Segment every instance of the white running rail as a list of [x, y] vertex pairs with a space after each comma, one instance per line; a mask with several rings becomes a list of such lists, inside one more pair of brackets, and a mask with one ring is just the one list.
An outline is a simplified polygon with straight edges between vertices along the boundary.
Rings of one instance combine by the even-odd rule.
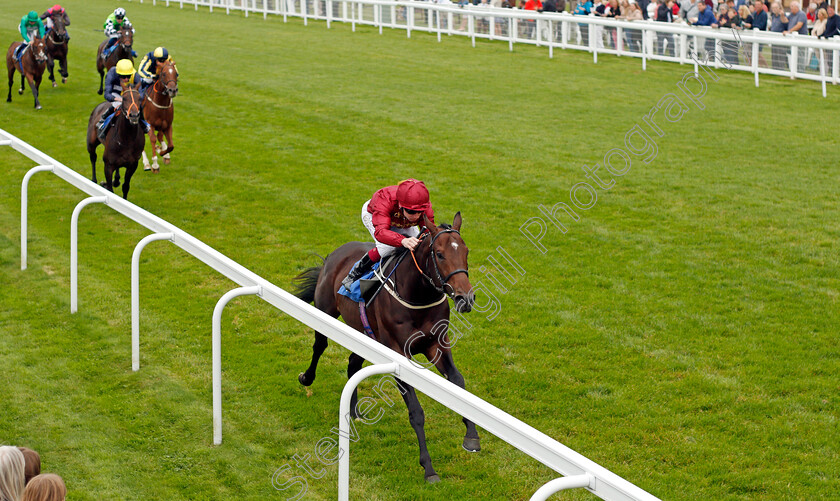
[[[652, 501], [657, 498], [548, 436], [432, 372], [421, 367], [259, 276], [175, 226], [93, 183], [83, 176], [0, 128], [0, 145], [8, 145], [35, 162], [37, 166], [27, 172], [23, 180], [21, 206], [22, 269], [26, 261], [27, 209], [27, 187], [34, 172], [48, 171], [87, 194], [89, 203], [101, 203], [150, 230], [156, 239], [168, 240], [240, 286], [222, 297], [214, 310], [212, 335], [213, 347], [214, 443], [221, 444], [221, 345], [220, 322], [222, 308], [235, 296], [247, 294], [255, 295], [280, 310], [379, 367], [385, 367], [409, 385], [505, 441], [565, 477], [575, 477], [567, 482], [551, 482], [537, 492], [542, 496], [561, 488], [582, 487], [605, 500], [629, 500]], [[347, 499], [347, 483], [340, 487], [339, 498]], [[139, 353], [132, 353], [132, 362], [139, 365]], [[347, 424], [340, 418], [340, 427]]]
[[172, 3], [193, 5], [196, 11], [199, 6], [225, 10], [229, 14], [231, 10], [259, 14], [265, 18], [269, 15], [301, 17], [306, 25], [309, 19], [324, 20], [328, 29], [332, 22], [350, 23], [354, 31], [356, 24], [373, 25], [382, 33], [382, 28], [405, 29], [409, 38], [412, 31], [435, 33], [440, 42], [442, 34], [470, 36], [474, 47], [477, 39], [499, 40], [507, 42], [512, 52], [515, 42], [548, 47], [551, 58], [555, 48], [591, 51], [595, 64], [600, 53], [641, 58], [644, 70], [648, 60], [668, 61], [697, 66], [692, 57], [692, 51], [702, 56], [713, 48], [717, 57], [707, 58], [718, 67], [754, 73], [757, 88], [760, 74], [764, 74], [817, 81], [821, 83], [823, 96], [826, 97], [826, 83], [840, 84], [840, 36], [827, 40], [805, 35], [785, 35], [764, 31], [738, 31], [647, 21], [627, 21], [593, 16], [575, 16], [568, 13], [540, 13], [515, 9], [500, 9], [469, 5], [462, 8], [450, 3], [406, 0], [159, 0], [167, 6]]

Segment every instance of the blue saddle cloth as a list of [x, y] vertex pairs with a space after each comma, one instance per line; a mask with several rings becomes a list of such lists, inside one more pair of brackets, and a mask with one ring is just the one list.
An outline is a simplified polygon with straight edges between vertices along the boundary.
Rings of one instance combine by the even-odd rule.
[[21, 72], [24, 72], [22, 65], [22, 59], [23, 55], [28, 48], [29, 45], [27, 43], [23, 43], [23, 44], [17, 47], [14, 52], [13, 57], [17, 65]]
[[[338, 292], [356, 302], [363, 302], [364, 300], [362, 297], [360, 287], [360, 280], [371, 279], [374, 275], [375, 271], [379, 268], [380, 262], [375, 263], [372, 271], [366, 274], [352, 284], [349, 291], [342, 285]], [[358, 261], [354, 266], [358, 265]]]

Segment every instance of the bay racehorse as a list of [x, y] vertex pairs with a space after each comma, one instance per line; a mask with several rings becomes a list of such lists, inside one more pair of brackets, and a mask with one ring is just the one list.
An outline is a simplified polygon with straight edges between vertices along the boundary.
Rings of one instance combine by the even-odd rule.
[[[101, 185], [111, 191], [120, 184], [119, 177], [119, 168], [124, 167], [126, 171], [122, 191], [126, 200], [130, 187], [130, 181], [137, 167], [145, 145], [145, 133], [142, 122], [143, 118], [143, 103], [137, 86], [123, 84], [122, 99], [120, 106], [114, 113], [111, 124], [105, 138], [103, 157], [105, 181]], [[98, 137], [96, 124], [111, 104], [106, 101], [96, 106], [90, 116], [87, 133], [87, 146], [92, 167], [92, 181], [96, 184], [96, 149], [100, 142]]]
[[132, 50], [133, 38], [133, 32], [128, 28], [124, 28], [119, 31], [119, 37], [112, 51], [106, 58], [102, 58], [101, 55], [108, 41], [107, 39], [100, 44], [97, 53], [97, 69], [100, 75], [100, 87], [97, 94], [103, 94], [103, 83], [105, 73], [121, 59], [129, 59], [133, 62]]
[[[158, 70], [158, 76], [153, 85], [146, 90], [144, 112], [145, 118], [150, 125], [149, 135], [152, 151], [152, 161], [151, 166], [144, 150], [143, 155], [144, 169], [159, 173], [158, 155], [164, 156], [164, 163], [169, 164], [169, 154], [174, 148], [172, 137], [172, 125], [174, 117], [174, 104], [173, 99], [178, 93], [178, 74], [174, 64], [170, 61], [165, 61]], [[167, 140], [164, 144], [164, 134]], [[159, 146], [155, 141], [159, 141]]]
[[46, 37], [45, 36], [48, 57], [47, 64], [50, 79], [53, 87], [57, 86], [54, 76], [54, 66], [56, 59], [59, 63], [59, 71], [62, 78], [62, 83], [66, 83], [68, 75], [67, 64], [68, 44], [69, 38], [67, 34], [63, 15], [56, 15], [52, 17], [52, 27]]
[[39, 89], [43, 74], [45, 70], [47, 61], [46, 44], [44, 39], [33, 37], [29, 45], [26, 49], [19, 63], [15, 59], [14, 55], [16, 50], [23, 42], [13, 42], [9, 48], [6, 55], [6, 62], [8, 74], [9, 89], [7, 102], [11, 102], [11, 91], [14, 81], [14, 75], [15, 71], [21, 71], [21, 85], [18, 93], [22, 95], [24, 91], [24, 80], [28, 81], [29, 85], [34, 97], [35, 109], [39, 110], [42, 108], [39, 101]]
[[[367, 308], [369, 323], [376, 340], [400, 354], [409, 358], [416, 354], [424, 354], [449, 381], [464, 389], [464, 378], [454, 365], [448, 333], [450, 310], [447, 295], [454, 300], [456, 311], [464, 313], [470, 311], [474, 300], [467, 269], [468, 249], [460, 235], [461, 216], [458, 212], [451, 226], [434, 227], [424, 215], [425, 224], [429, 231], [408, 258], [387, 262], [382, 274], [391, 276], [393, 290], [381, 291]], [[296, 295], [304, 301], [311, 302], [320, 310], [334, 317], [341, 316], [348, 325], [359, 331], [363, 331], [359, 304], [338, 293], [342, 280], [354, 265], [373, 245], [352, 241], [338, 248], [325, 259], [322, 266], [307, 269], [296, 278]], [[409, 411], [409, 420], [418, 438], [421, 464], [425, 471], [425, 479], [432, 484], [440, 480], [432, 465], [425, 439], [424, 412], [412, 387], [399, 380], [401, 392]], [[314, 382], [318, 362], [328, 343], [324, 335], [316, 331], [311, 364], [298, 378], [301, 384], [308, 386]], [[470, 452], [480, 451], [480, 442], [474, 423], [464, 418], [466, 429], [463, 447]], [[348, 378], [360, 370], [364, 361], [359, 355], [351, 354], [347, 370]], [[357, 396], [354, 390], [351, 402], [351, 417], [356, 418]]]

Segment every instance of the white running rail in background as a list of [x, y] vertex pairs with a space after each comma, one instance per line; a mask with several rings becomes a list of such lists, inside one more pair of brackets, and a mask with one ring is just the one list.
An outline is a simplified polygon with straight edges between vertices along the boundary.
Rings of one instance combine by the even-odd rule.
[[[822, 86], [822, 94], [826, 97], [826, 83], [840, 84], [840, 36], [828, 40], [802, 35], [750, 30], [739, 31], [648, 21], [626, 21], [593, 16], [576, 16], [566, 13], [540, 13], [515, 9], [500, 9], [469, 5], [463, 8], [453, 4], [406, 0], [159, 0], [152, 0], [153, 6], [158, 3], [188, 5], [208, 7], [212, 13], [214, 9], [257, 14], [282, 16], [285, 22], [289, 16], [303, 18], [305, 25], [309, 19], [324, 20], [328, 29], [332, 22], [350, 23], [354, 32], [356, 24], [373, 25], [382, 33], [382, 28], [405, 29], [409, 38], [412, 31], [435, 33], [439, 42], [442, 35], [462, 35], [470, 37], [474, 47], [476, 39], [499, 40], [507, 42], [512, 52], [515, 42], [548, 47], [551, 58], [555, 48], [591, 51], [595, 63], [600, 53], [641, 58], [644, 70], [649, 59], [695, 65], [693, 70], [698, 71], [698, 63], [691, 55], [695, 52], [717, 67], [753, 73], [758, 87], [760, 74], [819, 81]], [[717, 57], [706, 56], [713, 49]]]
[[[21, 268], [26, 270], [28, 185], [34, 173], [49, 171], [88, 195], [74, 210], [74, 231], [80, 208], [90, 203], [101, 203], [153, 232], [139, 243], [131, 260], [135, 273], [139, 262], [139, 253], [146, 244], [154, 240], [167, 240], [239, 285], [219, 300], [212, 316], [213, 414], [214, 444], [221, 444], [221, 343], [220, 322], [222, 310], [229, 300], [241, 295], [254, 295], [372, 363], [346, 384], [353, 388], [361, 378], [372, 373], [390, 373], [540, 462], [567, 480], [553, 480], [537, 491], [532, 499], [544, 499], [552, 493], [562, 489], [583, 487], [602, 499], [653, 501], [657, 498], [546, 435], [432, 372], [421, 367], [259, 276], [175, 226], [95, 184], [86, 178], [0, 128], [0, 145], [8, 145], [35, 162], [36, 166], [27, 172], [22, 183], [21, 214]], [[132, 308], [132, 369], [139, 370], [139, 325], [135, 331], [139, 301], [135, 288], [140, 286], [135, 274], [132, 278], [132, 302], [138, 305], [137, 309]], [[349, 472], [349, 451], [346, 447], [339, 470], [339, 499], [348, 500]], [[343, 431], [348, 424], [340, 413], [339, 426]], [[74, 256], [71, 260], [74, 268], [77, 264]]]

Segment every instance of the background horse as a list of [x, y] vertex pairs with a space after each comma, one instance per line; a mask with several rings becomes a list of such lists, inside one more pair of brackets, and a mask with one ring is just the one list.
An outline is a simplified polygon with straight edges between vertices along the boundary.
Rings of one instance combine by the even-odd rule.
[[132, 50], [133, 36], [131, 29], [124, 28], [119, 31], [119, 37], [114, 48], [107, 58], [103, 59], [101, 55], [108, 41], [107, 39], [100, 44], [97, 53], [97, 69], [100, 75], [100, 87], [97, 94], [103, 94], [103, 83], [105, 72], [116, 64], [120, 59], [129, 59], [133, 62]]
[[41, 38], [33, 37], [20, 62], [20, 66], [16, 63], [14, 56], [15, 51], [23, 42], [13, 42], [7, 51], [6, 60], [8, 75], [9, 89], [7, 102], [11, 102], [11, 91], [14, 79], [14, 74], [16, 70], [21, 71], [21, 86], [18, 92], [22, 95], [24, 91], [24, 78], [28, 81], [29, 85], [34, 97], [35, 109], [39, 110], [42, 108], [39, 101], [39, 88], [46, 66], [47, 58], [45, 41]]
[[[121, 95], [123, 99], [119, 109], [115, 111], [104, 144], [103, 162], [106, 181], [100, 184], [111, 192], [120, 185], [118, 168], [126, 167], [125, 178], [122, 189], [125, 200], [130, 188], [130, 180], [137, 168], [139, 160], [145, 145], [145, 134], [141, 121], [143, 117], [142, 100], [137, 86], [124, 85]], [[92, 181], [97, 183], [96, 172], [96, 149], [100, 142], [98, 138], [96, 124], [111, 104], [106, 101], [96, 106], [89, 119], [87, 134], [87, 146], [92, 167]]]
[[62, 83], [66, 83], [68, 75], [67, 65], [68, 39], [66, 30], [64, 20], [62, 15], [56, 15], [52, 17], [52, 27], [46, 37], [47, 57], [48, 55], [47, 66], [49, 73], [49, 77], [53, 87], [57, 86], [54, 76], [54, 64], [56, 60], [59, 61], [60, 70], [59, 71], [62, 78]]
[[[144, 169], [159, 173], [159, 167], [157, 158], [158, 154], [162, 155], [166, 164], [170, 163], [169, 154], [174, 148], [172, 137], [172, 125], [174, 117], [174, 105], [173, 98], [177, 95], [178, 89], [177, 79], [178, 75], [174, 64], [170, 61], [165, 61], [158, 70], [158, 77], [152, 86], [146, 90], [145, 101], [150, 105], [145, 107], [144, 112], [145, 118], [151, 126], [149, 136], [152, 149], [152, 161], [151, 166], [144, 150], [143, 155]], [[156, 140], [160, 142], [160, 145], [156, 144]], [[167, 138], [164, 143], [164, 134]]]
[[[417, 247], [412, 255], [394, 264], [389, 263], [383, 273], [387, 275], [396, 267], [392, 275], [393, 287], [404, 301], [422, 307], [406, 308], [389, 292], [382, 290], [367, 309], [370, 325], [378, 342], [407, 357], [420, 353], [424, 354], [447, 379], [461, 388], [465, 386], [463, 377], [454, 364], [447, 331], [450, 309], [446, 294], [454, 300], [457, 312], [469, 312], [474, 301], [467, 270], [468, 249], [460, 235], [461, 217], [458, 212], [451, 227], [446, 225], [436, 228], [424, 217], [425, 223], [430, 232]], [[337, 292], [343, 279], [354, 265], [373, 245], [352, 241], [338, 248], [325, 259], [322, 266], [307, 269], [296, 278], [297, 288], [296, 295], [334, 317], [341, 316], [348, 325], [359, 331], [363, 331], [358, 304]], [[432, 484], [440, 480], [432, 466], [425, 439], [424, 412], [412, 387], [399, 380], [400, 390], [408, 408], [410, 421], [418, 438], [421, 464], [425, 471], [425, 479]], [[324, 335], [316, 331], [311, 366], [297, 378], [305, 386], [311, 385], [315, 378], [318, 360], [329, 343]], [[467, 431], [463, 443], [465, 449], [472, 452], [480, 450], [480, 442], [474, 423], [464, 418]], [[348, 378], [361, 369], [364, 360], [358, 355], [351, 354], [348, 366]], [[351, 402], [351, 417], [356, 418], [357, 396], [355, 390]]]

